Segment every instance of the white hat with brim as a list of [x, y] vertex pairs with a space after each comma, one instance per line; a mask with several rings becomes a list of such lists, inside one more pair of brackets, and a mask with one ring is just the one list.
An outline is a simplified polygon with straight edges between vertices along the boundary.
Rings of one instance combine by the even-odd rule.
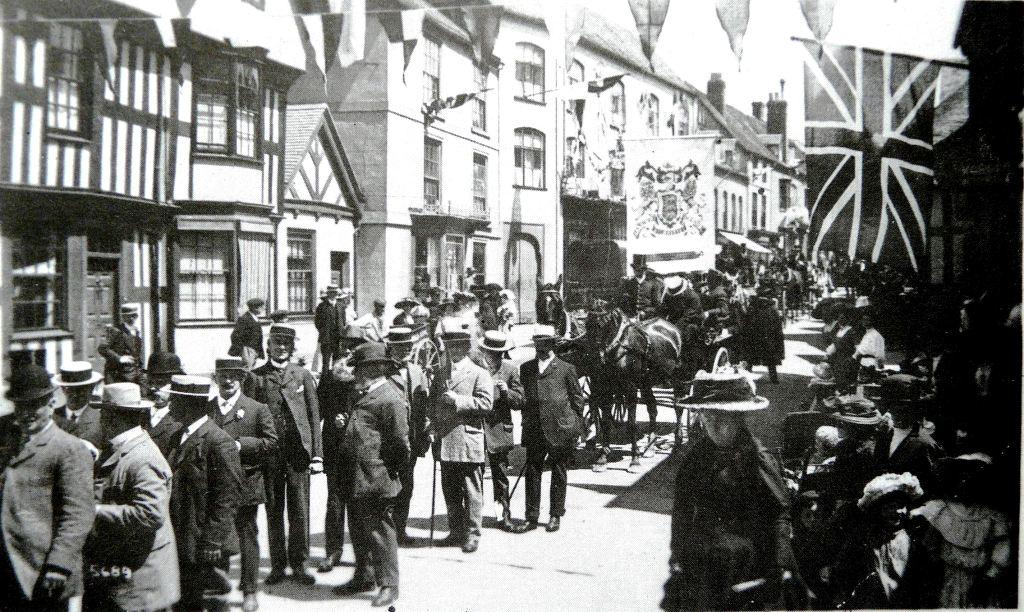
[[142, 399], [139, 385], [132, 383], [112, 383], [104, 386], [102, 398], [97, 408], [130, 412], [148, 412], [154, 406], [154, 402]]
[[86, 361], [73, 361], [67, 363], [60, 367], [59, 374], [55, 377], [54, 382], [59, 386], [64, 387], [94, 385], [101, 381], [103, 378], [102, 374], [94, 371], [91, 363]]
[[770, 404], [769, 400], [761, 396], [755, 396], [747, 400], [719, 402], [710, 402], [694, 396], [689, 396], [679, 401], [676, 405], [684, 408], [700, 411], [743, 412], [752, 412], [762, 410], [768, 408]]

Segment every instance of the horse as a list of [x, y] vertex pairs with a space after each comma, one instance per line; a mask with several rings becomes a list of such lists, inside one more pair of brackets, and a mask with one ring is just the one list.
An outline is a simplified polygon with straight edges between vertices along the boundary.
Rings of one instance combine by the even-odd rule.
[[562, 293], [562, 277], [560, 276], [557, 282], [553, 283], [538, 284], [536, 303], [537, 323], [553, 326], [555, 335], [565, 338], [576, 337], [583, 333], [579, 323], [572, 317], [566, 309]]

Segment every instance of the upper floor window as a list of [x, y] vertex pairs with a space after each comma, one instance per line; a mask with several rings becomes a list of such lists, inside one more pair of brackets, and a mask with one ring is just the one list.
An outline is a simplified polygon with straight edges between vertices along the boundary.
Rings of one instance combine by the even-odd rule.
[[515, 166], [514, 185], [523, 187], [538, 188], [545, 188], [544, 164], [545, 160], [545, 137], [542, 132], [529, 128], [517, 128], [515, 132], [514, 151], [514, 162]]
[[237, 155], [252, 158], [258, 156], [260, 139], [260, 73], [256, 66], [243, 62], [227, 61], [215, 62], [203, 67], [196, 81], [195, 110], [195, 146], [196, 150]]
[[47, 127], [56, 130], [75, 133], [85, 132], [87, 116], [85, 103], [88, 98], [89, 87], [86, 78], [89, 73], [83, 49], [83, 36], [81, 30], [75, 27], [52, 21], [49, 25], [49, 42], [47, 68]]
[[690, 127], [689, 106], [688, 101], [685, 97], [680, 96], [676, 103], [673, 111], [675, 115], [674, 119], [675, 135], [688, 135], [690, 132]]
[[625, 121], [625, 103], [624, 84], [620, 82], [613, 85], [610, 89], [610, 119], [612, 123], [620, 127], [624, 127]]
[[585, 142], [575, 137], [567, 137], [565, 148], [565, 167], [563, 171], [566, 178], [585, 178]]
[[487, 215], [487, 168], [488, 160], [487, 156], [478, 153], [474, 153], [473, 158], [473, 193], [474, 213], [482, 215]]
[[433, 101], [440, 98], [440, 43], [429, 39], [423, 39], [424, 56], [423, 65], [423, 102], [428, 105]]
[[487, 95], [488, 71], [484, 68], [476, 65], [474, 79], [476, 90], [476, 96], [472, 101], [473, 106], [472, 123], [473, 128], [482, 131], [487, 131]]
[[581, 83], [584, 81], [584, 67], [582, 63], [577, 60], [574, 60], [567, 74], [569, 85]]
[[440, 204], [440, 188], [441, 146], [440, 142], [428, 138], [424, 140], [424, 208], [431, 210], [437, 210]]
[[750, 198], [751, 206], [751, 216], [750, 227], [757, 227], [758, 223], [758, 203], [759, 199], [756, 194], [751, 194], [751, 200]]
[[545, 98], [544, 90], [545, 74], [545, 61], [543, 49], [535, 45], [527, 43], [517, 43], [516, 75], [517, 87], [516, 97], [531, 101], [544, 103]]
[[659, 123], [660, 103], [658, 98], [653, 94], [649, 94], [647, 98], [647, 126], [649, 135], [654, 136], [659, 136]]

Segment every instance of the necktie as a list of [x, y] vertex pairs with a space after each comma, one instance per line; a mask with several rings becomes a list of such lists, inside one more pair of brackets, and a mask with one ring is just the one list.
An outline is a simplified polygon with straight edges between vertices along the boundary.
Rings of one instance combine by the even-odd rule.
[[78, 416], [75, 412], [71, 412], [69, 416], [69, 420], [72, 425], [76, 424], [77, 422]]

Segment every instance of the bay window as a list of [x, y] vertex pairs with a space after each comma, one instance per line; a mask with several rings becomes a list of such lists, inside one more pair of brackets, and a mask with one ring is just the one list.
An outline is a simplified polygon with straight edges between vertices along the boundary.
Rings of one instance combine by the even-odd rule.
[[228, 291], [232, 284], [232, 270], [233, 234], [226, 232], [182, 232], [177, 240], [178, 256], [177, 276], [178, 290], [178, 319], [183, 320], [225, 320], [230, 317]]
[[197, 151], [236, 155], [249, 158], [259, 157], [261, 111], [260, 106], [261, 94], [259, 69], [254, 65], [239, 61], [223, 60], [210, 62], [209, 66], [197, 67], [195, 102], [195, 147]]
[[47, 79], [47, 128], [54, 131], [78, 134], [85, 133], [87, 125], [89, 92], [91, 88], [86, 78], [90, 73], [90, 68], [83, 50], [83, 34], [79, 28], [57, 22], [50, 22], [46, 69]]

